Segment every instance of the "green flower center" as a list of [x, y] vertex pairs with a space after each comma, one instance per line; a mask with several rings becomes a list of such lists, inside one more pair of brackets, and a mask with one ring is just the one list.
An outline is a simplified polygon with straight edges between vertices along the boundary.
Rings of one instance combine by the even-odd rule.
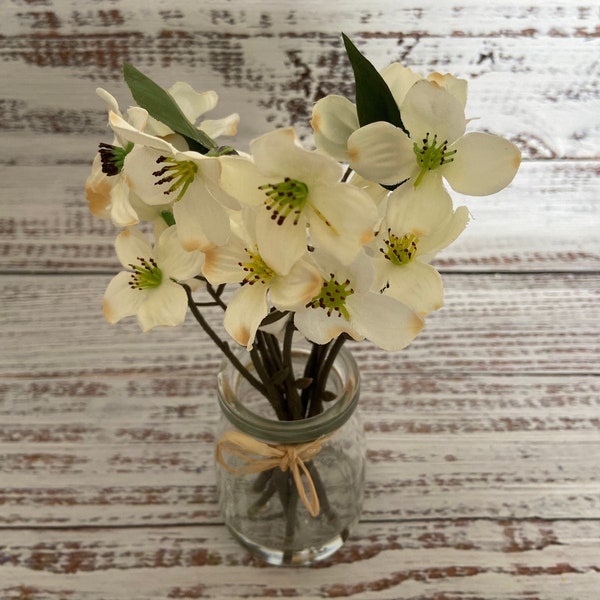
[[308, 196], [308, 188], [306, 184], [300, 181], [286, 177], [283, 181], [275, 184], [266, 184], [259, 186], [260, 190], [265, 191], [267, 197], [265, 201], [265, 206], [271, 213], [271, 219], [275, 221], [278, 225], [282, 225], [288, 216], [292, 215], [294, 225], [298, 225], [299, 217], [307, 202]]
[[350, 281], [347, 279], [341, 283], [336, 280], [334, 274], [332, 273], [329, 280], [325, 281], [322, 286], [320, 293], [305, 305], [308, 308], [321, 308], [327, 311], [327, 317], [331, 316], [335, 311], [339, 317], [343, 317], [349, 322], [350, 316], [345, 305], [347, 297], [355, 292], [350, 286]]
[[181, 199], [196, 176], [198, 171], [198, 165], [194, 162], [190, 160], [179, 161], [171, 157], [160, 156], [156, 161], [159, 164], [165, 163], [161, 169], [152, 173], [155, 177], [159, 178], [154, 185], [172, 184], [163, 193], [167, 195], [177, 192], [176, 202]]
[[242, 285], [247, 284], [252, 285], [258, 282], [265, 283], [277, 274], [264, 262], [264, 261], [257, 251], [244, 248], [249, 258], [249, 262], [239, 262], [238, 265], [247, 273], [242, 282]]
[[99, 151], [101, 163], [101, 169], [106, 175], [111, 176], [119, 174], [123, 168], [125, 158], [129, 152], [133, 149], [134, 144], [130, 142], [124, 148], [110, 144], [102, 143], [99, 144]]
[[129, 286], [133, 289], [141, 290], [160, 287], [163, 275], [155, 260], [152, 258], [147, 259], [138, 257], [139, 264], [131, 264], [129, 265], [133, 271], [131, 274], [131, 279], [129, 282]]
[[456, 150], [448, 151], [448, 141], [445, 140], [439, 144], [437, 142], [437, 134], [434, 135], [432, 140], [430, 140], [430, 134], [428, 132], [422, 142], [421, 147], [415, 142], [413, 145], [413, 150], [416, 156], [420, 171], [414, 183], [414, 187], [418, 186], [426, 173], [454, 160], [453, 156], [456, 154]]
[[380, 248], [380, 252], [384, 254], [385, 258], [391, 261], [393, 265], [400, 266], [410, 263], [414, 259], [416, 255], [419, 238], [413, 234], [406, 234], [401, 237], [395, 235], [388, 228], [388, 239], [383, 240], [387, 248]]

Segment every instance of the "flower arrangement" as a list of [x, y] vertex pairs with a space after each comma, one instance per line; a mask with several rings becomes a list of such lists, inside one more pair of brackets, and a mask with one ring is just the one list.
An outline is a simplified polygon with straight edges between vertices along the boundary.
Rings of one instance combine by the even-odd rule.
[[[443, 281], [430, 261], [461, 234], [470, 219], [466, 206], [454, 207], [448, 188], [473, 196], [493, 194], [511, 183], [520, 163], [520, 152], [511, 142], [490, 133], [467, 132], [467, 82], [448, 74], [431, 73], [425, 77], [396, 62], [378, 71], [344, 34], [343, 41], [355, 76], [356, 102], [333, 94], [315, 102], [311, 120], [316, 150], [304, 148], [291, 128], [277, 129], [252, 140], [247, 154], [214, 140], [237, 133], [238, 114], [215, 120], [200, 119], [218, 104], [215, 91], [198, 93], [181, 81], [166, 91], [131, 65], [124, 64], [124, 77], [137, 104], [122, 114], [114, 97], [100, 88], [97, 93], [106, 101], [113, 142], [101, 143], [85, 187], [90, 210], [97, 217], [110, 219], [121, 230], [115, 241], [116, 254], [125, 268], [110, 281], [103, 300], [104, 316], [110, 324], [135, 315], [142, 330], [181, 325], [189, 311], [240, 376], [271, 408], [274, 422], [309, 424], [309, 435], [294, 443], [249, 436], [237, 430], [224, 431], [217, 443], [216, 460], [229, 475], [254, 474], [256, 480], [241, 487], [225, 474], [220, 485], [225, 521], [241, 541], [275, 564], [299, 562], [328, 555], [343, 543], [350, 525], [358, 516], [364, 480], [364, 456], [349, 453], [343, 440], [331, 443], [332, 433], [317, 426], [326, 404], [336, 398], [329, 375], [346, 340], [367, 340], [387, 351], [397, 351], [407, 346], [423, 328], [425, 317], [443, 305]], [[223, 310], [223, 327], [230, 341], [212, 327], [205, 311]], [[327, 487], [324, 476], [333, 466], [336, 473]], [[248, 507], [244, 495], [257, 497]], [[272, 554], [275, 547], [282, 547], [281, 556]], [[300, 341], [310, 349], [296, 350]]]
[[[104, 315], [111, 324], [135, 314], [142, 330], [183, 324], [188, 310], [245, 378], [269, 400], [279, 420], [298, 420], [323, 411], [328, 370], [344, 341], [366, 339], [389, 352], [405, 348], [422, 329], [425, 317], [443, 305], [442, 279], [430, 261], [461, 234], [470, 218], [466, 206], [454, 207], [448, 188], [473, 196], [493, 194], [511, 183], [520, 163], [520, 151], [510, 142], [494, 134], [466, 131], [467, 82], [448, 74], [431, 73], [425, 77], [396, 62], [378, 71], [346, 36], [342, 36], [357, 84], [355, 102], [341, 96], [329, 95], [315, 102], [311, 119], [316, 150], [303, 148], [292, 128], [276, 129], [252, 141], [246, 154], [214, 140], [236, 134], [238, 114], [215, 120], [199, 120], [218, 103], [215, 91], [198, 93], [181, 81], [165, 91], [131, 65], [124, 65], [124, 76], [137, 105], [122, 113], [114, 97], [100, 88], [97, 93], [106, 101], [114, 141], [101, 144], [85, 186], [91, 212], [121, 228], [114, 247], [125, 270], [114, 276], [104, 295]], [[254, 370], [247, 369], [230, 346], [210, 326], [203, 312], [212, 306], [223, 310], [223, 327], [236, 345], [246, 348]], [[290, 353], [299, 336], [311, 342], [311, 352], [301, 378], [292, 373]], [[228, 285], [235, 288], [230, 295], [223, 293]]]

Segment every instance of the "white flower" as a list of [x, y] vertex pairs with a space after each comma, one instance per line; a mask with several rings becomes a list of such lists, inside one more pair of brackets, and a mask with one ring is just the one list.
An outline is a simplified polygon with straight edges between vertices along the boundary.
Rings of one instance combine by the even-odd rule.
[[124, 168], [130, 188], [147, 204], [153, 206], [171, 203], [181, 242], [186, 250], [202, 249], [212, 244], [225, 244], [230, 232], [229, 217], [225, 207], [236, 209], [239, 204], [219, 186], [220, 169], [219, 158], [208, 157], [193, 151], [180, 151], [168, 142], [158, 137], [149, 135], [134, 128], [115, 113], [110, 114], [110, 123], [114, 130], [125, 139], [133, 143], [134, 147], [125, 158]]
[[373, 229], [378, 217], [376, 207], [370, 196], [354, 186], [340, 182], [344, 170], [343, 166], [327, 156], [300, 148], [292, 128], [275, 130], [252, 141], [250, 145], [252, 161], [239, 157], [222, 157], [222, 186], [243, 203], [261, 207], [257, 217], [256, 226], [258, 245], [261, 256], [279, 273], [286, 274], [307, 251], [307, 244], [332, 254], [345, 263], [351, 262], [363, 246], [373, 238]]
[[403, 123], [408, 134], [400, 128], [386, 122], [374, 122], [357, 130], [348, 137], [349, 165], [366, 178], [388, 185], [394, 185], [409, 179], [412, 185], [417, 186], [427, 177], [445, 178], [454, 190], [468, 195], [488, 195], [503, 189], [512, 181], [520, 163], [520, 153], [516, 146], [504, 138], [490, 134], [473, 132], [465, 134], [466, 122], [462, 101], [452, 92], [433, 81], [421, 80], [414, 84], [407, 93], [400, 108]]
[[[314, 131], [315, 144], [319, 150], [342, 162], [349, 163], [351, 159], [348, 153], [348, 139], [360, 126], [358, 118], [356, 105], [346, 98], [338, 95], [329, 95], [317, 101], [313, 107], [311, 123]], [[399, 63], [395, 62], [381, 70], [380, 74], [387, 85], [396, 103], [400, 107], [411, 87], [418, 81], [423, 80], [422, 76]], [[458, 99], [464, 108], [466, 104], [467, 88], [467, 82], [448, 74], [443, 75], [436, 72], [427, 75], [427, 79], [446, 89]]]
[[157, 326], [176, 326], [184, 321], [187, 310], [187, 293], [178, 282], [186, 282], [200, 273], [204, 257], [199, 251], [185, 252], [179, 243], [175, 225], [162, 232], [154, 248], [143, 234], [135, 228], [127, 228], [116, 238], [115, 246], [119, 261], [130, 270], [118, 273], [111, 281], [105, 293], [103, 303], [104, 316], [109, 323], [115, 323], [125, 317], [136, 315], [141, 329], [145, 332]]
[[345, 333], [356, 340], [368, 339], [378, 346], [386, 350], [399, 350], [407, 346], [421, 330], [424, 324], [422, 319], [408, 306], [389, 296], [372, 291], [371, 286], [374, 275], [371, 260], [362, 252], [351, 265], [344, 266], [332, 259], [321, 256], [316, 257], [324, 280], [320, 290], [306, 305], [297, 307], [294, 318], [294, 324], [307, 339], [318, 344], [324, 344]]
[[[113, 144], [102, 143], [94, 159], [91, 172], [86, 181], [85, 188], [90, 211], [95, 216], [102, 218], [110, 218], [115, 225], [122, 227], [130, 226], [139, 222], [139, 216], [133, 205], [136, 201], [131, 198], [125, 175], [122, 170], [125, 157], [134, 146], [115, 133]], [[147, 112], [137, 107], [128, 109], [127, 118], [132, 127], [143, 130], [147, 122]], [[101, 88], [97, 88], [97, 93], [108, 105], [110, 113], [116, 114], [126, 122], [119, 109], [116, 99], [109, 93]]]
[[402, 185], [389, 195], [386, 218], [373, 245], [375, 249], [376, 288], [412, 307], [422, 317], [443, 306], [443, 287], [441, 277], [435, 268], [428, 264], [435, 254], [455, 240], [465, 228], [469, 218], [468, 209], [463, 206], [454, 211], [451, 198], [440, 181], [430, 178], [417, 187], [407, 184]]
[[252, 213], [246, 211], [246, 227], [236, 227], [227, 245], [213, 247], [205, 251], [204, 275], [211, 284], [234, 283], [241, 283], [241, 287], [236, 290], [228, 303], [224, 320], [225, 329], [239, 343], [251, 350], [257, 329], [270, 310], [271, 306], [283, 311], [307, 302], [321, 289], [321, 278], [316, 268], [306, 260], [299, 259], [286, 274], [281, 274], [261, 256], [253, 229]]

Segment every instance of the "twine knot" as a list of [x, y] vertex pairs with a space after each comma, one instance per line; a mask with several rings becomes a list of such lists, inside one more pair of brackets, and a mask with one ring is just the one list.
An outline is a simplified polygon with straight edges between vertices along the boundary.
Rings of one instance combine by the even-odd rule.
[[[327, 435], [305, 444], [289, 444], [273, 445], [262, 442], [246, 434], [231, 430], [223, 433], [217, 442], [216, 451], [216, 459], [219, 465], [229, 472], [236, 475], [253, 474], [276, 468], [286, 471], [290, 470], [292, 474], [301, 500], [311, 516], [315, 517], [319, 515], [320, 509], [319, 499], [313, 480], [305, 463], [313, 459], [321, 450], [323, 443], [328, 439]], [[233, 467], [223, 458], [226, 453], [241, 460], [243, 464], [239, 467]], [[303, 481], [302, 476], [306, 479], [306, 487]]]

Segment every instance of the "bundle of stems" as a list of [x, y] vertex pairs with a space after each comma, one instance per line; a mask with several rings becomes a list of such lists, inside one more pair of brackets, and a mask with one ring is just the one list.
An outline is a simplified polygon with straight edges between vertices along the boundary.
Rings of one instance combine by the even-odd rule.
[[278, 419], [282, 421], [290, 421], [309, 418], [317, 415], [324, 411], [324, 403], [335, 398], [335, 394], [327, 389], [327, 383], [334, 361], [348, 336], [343, 334], [326, 344], [310, 343], [310, 349], [303, 372], [299, 377], [294, 371], [292, 362], [293, 340], [295, 329], [292, 312], [273, 311], [266, 319], [267, 323], [285, 318], [282, 341], [277, 335], [258, 329], [253, 346], [249, 353], [254, 370], [254, 374], [240, 361], [227, 342], [221, 339], [202, 313], [201, 307], [218, 306], [224, 310], [228, 307], [222, 297], [225, 288], [224, 284], [215, 288], [202, 277], [199, 277], [204, 283], [211, 300], [206, 302], [196, 302], [189, 286], [183, 285], [188, 297], [188, 305], [193, 315], [204, 330], [243, 377], [268, 400]]

